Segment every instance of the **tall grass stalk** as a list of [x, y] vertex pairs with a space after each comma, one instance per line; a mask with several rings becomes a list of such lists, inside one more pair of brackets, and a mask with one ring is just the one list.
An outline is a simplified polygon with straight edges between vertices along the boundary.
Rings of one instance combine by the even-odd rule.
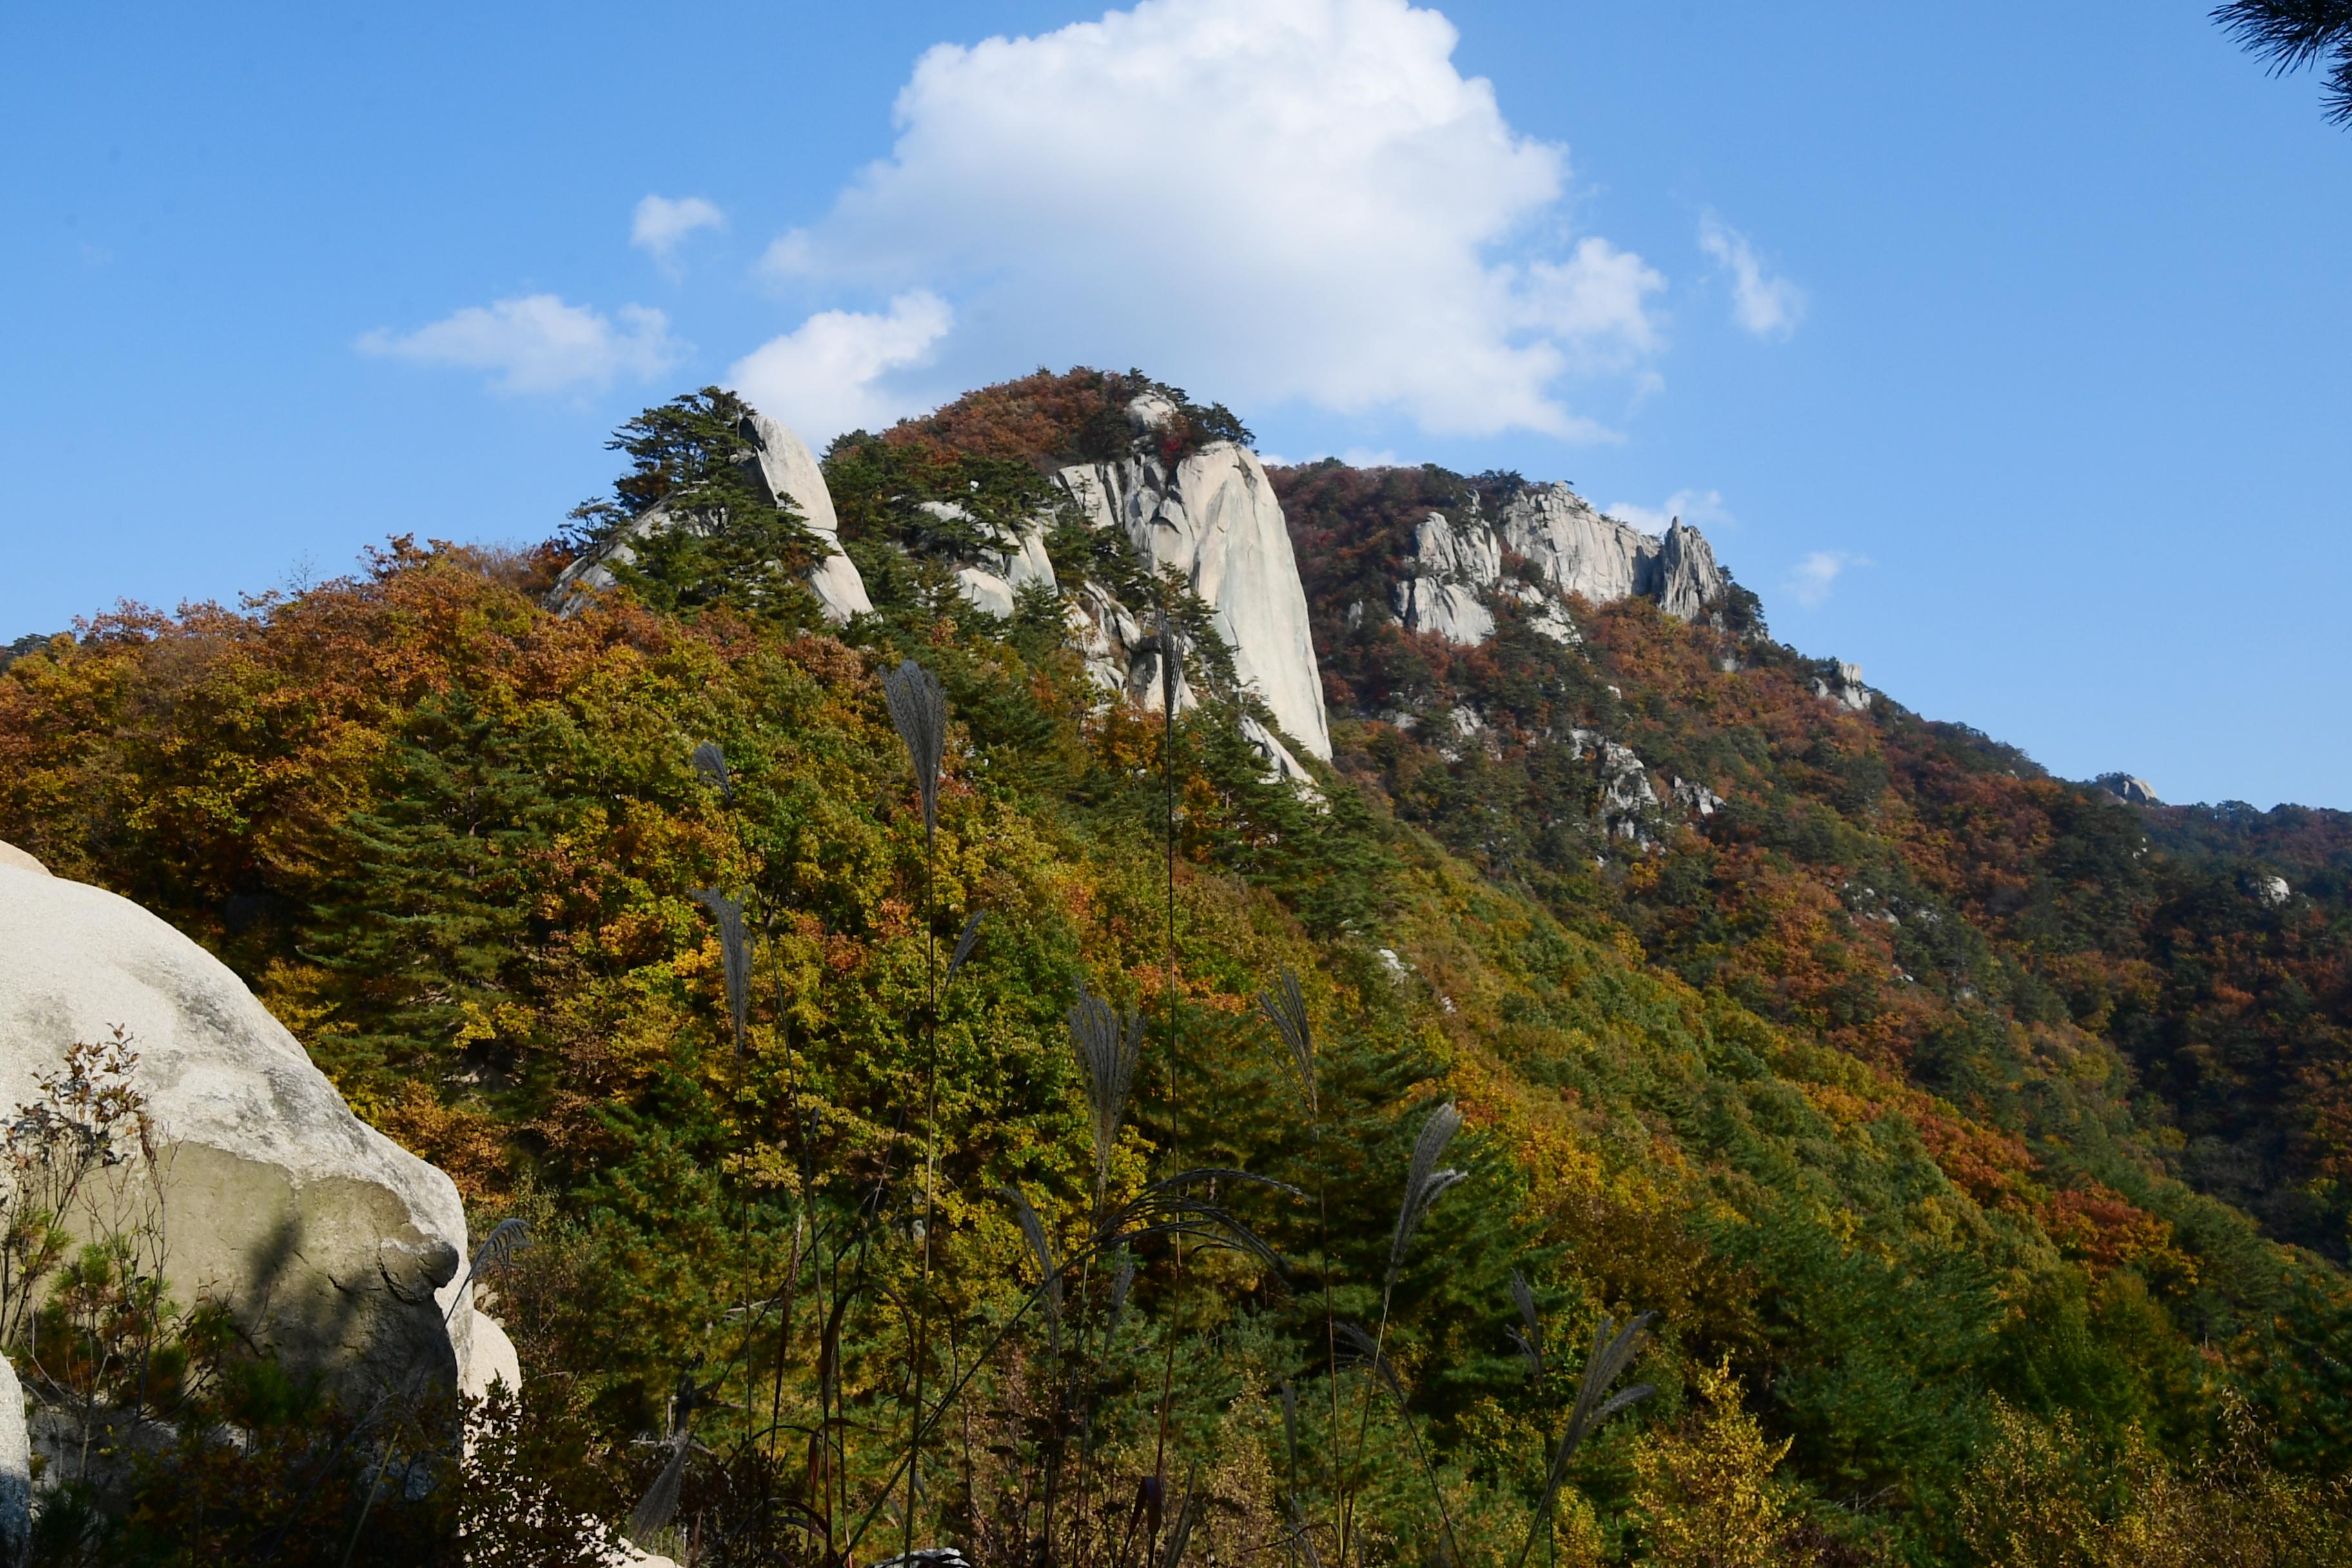
[[[1390, 1325], [1394, 1289], [1415, 1232], [1435, 1199], [1465, 1178], [1466, 1173], [1436, 1165], [1463, 1123], [1458, 1109], [1449, 1100], [1431, 1112], [1415, 1139], [1383, 1282], [1378, 1331], [1373, 1337], [1372, 1364], [1376, 1371], [1382, 1363], [1386, 1334]], [[1360, 1473], [1368, 1436], [1372, 1388], [1368, 1380], [1360, 1405], [1359, 1430], [1348, 1473]], [[1354, 1522], [1355, 1488], [1342, 1493], [1339, 1538], [1339, 1561], [1345, 1563]]]
[[[1311, 1024], [1297, 973], [1286, 965], [1276, 985], [1259, 994], [1258, 1007], [1287, 1050], [1289, 1069], [1297, 1082], [1308, 1114], [1311, 1146], [1320, 1172], [1322, 1125], [1319, 1111], [1319, 1071]], [[1337, 1468], [1337, 1441], [1340, 1427], [1336, 1308], [1334, 1300], [1326, 1184], [1318, 1173], [1316, 1194], [1326, 1328], [1326, 1385], [1328, 1401], [1328, 1429], [1332, 1436], [1328, 1477], [1335, 1498], [1339, 1495], [1339, 1476]], [[1285, 1402], [1294, 1427], [1291, 1471], [1292, 1510], [1297, 1514], [1294, 1395], [1286, 1381]]]
[[[940, 986], [938, 968], [936, 868], [937, 803], [945, 746], [947, 710], [943, 689], [934, 674], [909, 658], [884, 678], [886, 699], [894, 723], [908, 754], [920, 794], [925, 832], [925, 938], [926, 978], [925, 1162], [920, 1283], [913, 1331], [913, 1395], [903, 1552], [911, 1553], [919, 1486], [921, 1419], [932, 1265], [931, 1234], [936, 1221], [938, 1028]], [[967, 936], [977, 931], [976, 923], [967, 928]]]

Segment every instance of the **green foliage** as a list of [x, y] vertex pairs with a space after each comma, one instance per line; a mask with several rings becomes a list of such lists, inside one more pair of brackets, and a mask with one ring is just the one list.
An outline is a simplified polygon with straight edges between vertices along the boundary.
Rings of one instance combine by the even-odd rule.
[[572, 512], [567, 539], [576, 553], [599, 555], [615, 578], [656, 609], [675, 613], [726, 608], [802, 625], [812, 619], [813, 599], [802, 581], [818, 545], [789, 498], [771, 494], [759, 471], [759, 438], [748, 406], [732, 393], [711, 386], [645, 412], [623, 426], [607, 446], [628, 456], [633, 467], [616, 481], [612, 498], [584, 502]]
[[[1505, 1561], [1532, 1537], [1595, 1331], [1655, 1310], [1657, 1341], [1622, 1377], [1658, 1391], [1570, 1452], [1543, 1537], [1568, 1561], [2007, 1561], [1982, 1525], [2056, 1431], [2082, 1456], [2081, 1519], [2187, 1540], [2216, 1520], [2339, 1520], [2321, 1476], [2346, 1456], [2343, 1278], [2299, 1240], [2336, 1224], [2347, 836], [2334, 818], [2135, 812], [2062, 784], [1972, 732], [1819, 701], [1811, 666], [1734, 616], [1691, 627], [1635, 604], [1596, 612], [1570, 648], [1512, 618], [1480, 649], [1406, 637], [1386, 615], [1386, 573], [1426, 510], [1494, 505], [1516, 477], [1318, 467], [1282, 474], [1333, 701], [1339, 763], [1307, 793], [1268, 778], [1211, 617], [1181, 585], [1149, 582], [1118, 539], [1064, 520], [1047, 533], [1058, 572], [1170, 610], [1200, 704], [1176, 718], [1102, 700], [1064, 638], [1061, 598], [1032, 588], [1002, 623], [965, 607], [950, 577], [1038, 510], [1053, 464], [1237, 436], [1227, 416], [1187, 403], [1157, 437], [1125, 417], [1140, 376], [1026, 377], [827, 454], [833, 493], [878, 612], [835, 638], [777, 611], [785, 550], [638, 558], [645, 577], [574, 618], [551, 616], [480, 555], [397, 542], [364, 576], [242, 611], [113, 618], [0, 670], [0, 836], [150, 904], [228, 958], [373, 1121], [454, 1173], [481, 1225], [523, 1214], [540, 1239], [496, 1285], [530, 1380], [530, 1421], [488, 1411], [477, 1466], [548, 1509], [464, 1515], [486, 1561], [577, 1560], [591, 1537], [562, 1521], [629, 1518], [684, 1452], [665, 1530], [726, 1562], [794, 1562], [898, 1550], [908, 1453], [922, 1456], [915, 1524], [1002, 1561], [1172, 1534], [1196, 1487], [1192, 1552], [1232, 1560], [1305, 1527], [1324, 1562], [1414, 1561], [1450, 1534], [1465, 1561]], [[324, 1408], [267, 1360], [210, 1350], [192, 1326], [173, 1373], [245, 1447], [185, 1431], [165, 1462], [326, 1540], [350, 1529], [383, 1454], [443, 1452]], [[709, 392], [644, 416], [597, 544], [659, 506], [723, 522], [747, 509], [740, 411]], [[1703, 822], [1660, 804], [1646, 847], [1607, 831], [1581, 727], [1726, 798]], [[1081, 985], [1147, 1023], [1129, 1100], [1100, 1151], [1066, 1019]], [[911, 658], [939, 679], [950, 714], [932, 837], [878, 678]], [[1384, 1289], [1416, 1131], [1449, 1100], [1466, 1120], [1445, 1161], [1468, 1176], [1433, 1201]], [[131, 1297], [117, 1262], [57, 1255], [54, 1313]], [[741, 902], [748, 970], [740, 1053], [706, 888]], [[1314, 1053], [1314, 1098], [1255, 999], [1289, 971]], [[1549, 1364], [1538, 1375], [1512, 1350], [1523, 1276]], [[344, 1442], [316, 1506], [269, 1489]], [[2119, 1500], [2155, 1476], [2200, 1500], [2159, 1516]], [[2243, 892], [2252, 868], [2277, 866], [2304, 900], [2273, 909]], [[933, 987], [969, 915], [987, 918], [952, 986]], [[158, 1491], [154, 1536], [211, 1529]], [[380, 1538], [455, 1526], [429, 1500]], [[120, 1499], [89, 1498], [78, 1541], [122, 1516]], [[1013, 1187], [1036, 1214], [1037, 1247], [1000, 1194]], [[723, 750], [726, 790], [693, 757]]]

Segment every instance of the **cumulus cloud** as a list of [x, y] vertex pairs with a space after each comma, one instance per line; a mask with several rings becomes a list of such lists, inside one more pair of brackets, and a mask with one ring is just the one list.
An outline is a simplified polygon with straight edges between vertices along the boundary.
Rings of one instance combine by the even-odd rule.
[[1710, 213], [1701, 217], [1699, 246], [1732, 284], [1734, 320], [1749, 333], [1762, 339], [1786, 338], [1793, 333], [1808, 305], [1803, 290], [1789, 279], [1770, 274], [1765, 268], [1748, 237]]
[[1297, 399], [1345, 414], [1401, 411], [1433, 433], [1480, 434], [1517, 427], [1588, 439], [1608, 434], [1568, 404], [1573, 378], [1629, 372], [1660, 346], [1654, 300], [1666, 281], [1639, 257], [1599, 237], [1568, 235], [1568, 151], [1513, 130], [1486, 79], [1463, 77], [1451, 59], [1457, 34], [1442, 16], [1399, 0], [1144, 0], [1132, 8], [1040, 36], [929, 49], [897, 100], [894, 149], [843, 191], [827, 215], [773, 243], [763, 266], [783, 289], [931, 289], [954, 300], [961, 326], [940, 353], [959, 375], [1003, 374], [1045, 362], [1139, 364], [1224, 402], [1260, 406]]
[[664, 374], [683, 356], [687, 347], [671, 335], [663, 311], [632, 305], [620, 308], [613, 320], [587, 307], [568, 304], [553, 294], [538, 294], [462, 309], [442, 320], [404, 334], [379, 328], [363, 334], [356, 344], [361, 353], [426, 364], [488, 372], [494, 390], [511, 395], [550, 394], [604, 387], [618, 378], [646, 379]]
[[1720, 490], [1685, 489], [1676, 491], [1655, 508], [1627, 501], [1617, 501], [1602, 509], [1604, 514], [1654, 534], [1663, 534], [1676, 516], [1688, 524], [1701, 528], [1733, 525], [1738, 520], [1726, 505]]
[[730, 385], [758, 409], [783, 422], [817, 446], [852, 427], [879, 428], [935, 401], [906, 387], [893, 374], [929, 364], [934, 347], [954, 326], [954, 310], [936, 294], [919, 289], [893, 299], [886, 314], [829, 310], [811, 316], [792, 332], [773, 339], [737, 363], [729, 373]]
[[728, 226], [725, 214], [712, 202], [698, 196], [674, 199], [649, 193], [637, 203], [633, 215], [630, 244], [648, 252], [666, 267], [672, 265], [676, 247], [691, 234], [705, 228], [723, 230]]
[[1785, 586], [1798, 604], [1807, 608], [1818, 607], [1826, 602], [1837, 579], [1849, 568], [1869, 564], [1867, 558], [1836, 551], [1817, 551], [1808, 554], [1800, 561], [1788, 576]]

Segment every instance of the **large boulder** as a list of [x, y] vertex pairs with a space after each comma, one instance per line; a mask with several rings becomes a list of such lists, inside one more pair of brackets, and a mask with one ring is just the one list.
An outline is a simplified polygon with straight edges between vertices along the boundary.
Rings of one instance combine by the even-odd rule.
[[0, 1355], [0, 1568], [13, 1568], [27, 1560], [31, 1521], [31, 1449], [26, 1404], [19, 1381], [8, 1358]]
[[172, 1295], [184, 1306], [206, 1296], [226, 1302], [292, 1367], [325, 1372], [348, 1395], [456, 1384], [468, 1359], [475, 1313], [457, 1301], [467, 1235], [462, 1204], [448, 1176], [360, 1121], [292, 1037], [218, 959], [144, 909], [104, 890], [11, 865], [0, 867], [0, 1114], [41, 1094], [38, 1080], [63, 1067], [70, 1045], [107, 1041], [121, 1027], [139, 1053], [132, 1077], [160, 1136], [157, 1168], [169, 1246], [163, 1270]]

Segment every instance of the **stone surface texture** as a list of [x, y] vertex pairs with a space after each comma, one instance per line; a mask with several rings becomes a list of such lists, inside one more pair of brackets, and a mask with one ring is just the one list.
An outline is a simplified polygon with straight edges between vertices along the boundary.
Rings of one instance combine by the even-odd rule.
[[1416, 529], [1407, 575], [1397, 584], [1393, 596], [1397, 617], [1411, 630], [1434, 633], [1459, 646], [1476, 645], [1491, 637], [1496, 622], [1484, 597], [1501, 581], [1501, 549], [1491, 529], [1477, 524], [1457, 531], [1444, 514], [1432, 511]]
[[462, 1393], [476, 1399], [487, 1398], [493, 1383], [503, 1382], [510, 1393], [520, 1397], [523, 1384], [518, 1352], [509, 1336], [496, 1320], [470, 1305], [471, 1321], [469, 1352], [459, 1384]]
[[5, 841], [0, 841], [0, 868], [14, 868], [41, 875], [48, 875], [46, 866], [32, 855]]
[[[1516, 603], [1532, 630], [1562, 644], [1580, 640], [1565, 602], [1572, 595], [1597, 605], [1635, 596], [1649, 597], [1676, 617], [1693, 618], [1722, 596], [1729, 585], [1703, 535], [1676, 518], [1661, 539], [1598, 511], [1565, 484], [1529, 485], [1507, 499], [1491, 520], [1475, 497], [1458, 520], [1432, 511], [1414, 530], [1412, 549], [1391, 590], [1391, 606], [1406, 629], [1439, 635], [1458, 645], [1475, 645], [1491, 638], [1496, 623], [1491, 607], [1501, 599]], [[1506, 552], [1533, 570], [1537, 584], [1505, 575]]]
[[[819, 559], [806, 578], [828, 618], [837, 625], [873, 609], [860, 574], [840, 547], [837, 515], [815, 457], [798, 436], [780, 422], [754, 412], [742, 431], [758, 448], [753, 478], [772, 503], [791, 502], [817, 542]], [[598, 592], [614, 586], [613, 563], [627, 563], [635, 560], [633, 542], [669, 525], [670, 512], [658, 503], [632, 522], [625, 535], [600, 554], [577, 560], [564, 570], [547, 597], [548, 605], [565, 615], [576, 614]]]
[[[979, 562], [960, 568], [955, 575], [959, 593], [969, 603], [992, 616], [1010, 617], [1020, 590], [1034, 583], [1049, 589], [1058, 589], [1058, 580], [1044, 542], [1046, 520], [1038, 517], [1008, 533], [1000, 531], [994, 549], [983, 554]], [[970, 511], [954, 502], [925, 501], [919, 508], [942, 521], [971, 521]]]
[[2094, 783], [2100, 788], [2128, 804], [2147, 805], [2159, 805], [2163, 804], [2147, 781], [2121, 773], [2112, 773], [2099, 777]]
[[16, 1568], [28, 1560], [31, 1520], [31, 1449], [25, 1397], [14, 1367], [5, 1356], [0, 1356], [0, 1568]]
[[1601, 796], [1598, 814], [1604, 833], [1644, 848], [1654, 847], [1659, 799], [1643, 763], [1632, 749], [1587, 729], [1570, 731], [1570, 753], [1575, 759], [1594, 758], [1600, 769]]
[[[1177, 570], [1212, 612], [1218, 631], [1234, 650], [1235, 672], [1244, 684], [1254, 688], [1285, 733], [1313, 756], [1328, 761], [1330, 743], [1319, 669], [1309, 631], [1307, 606], [1281, 508], [1257, 456], [1232, 442], [1215, 442], [1181, 459], [1172, 469], [1153, 456], [1066, 467], [1055, 478], [1060, 489], [1091, 527], [1122, 530], [1149, 570]], [[1074, 637], [1100, 681], [1150, 705], [1160, 700], [1156, 631], [1099, 590], [1078, 595]]]
[[1690, 814], [1703, 818], [1710, 816], [1725, 804], [1723, 799], [1704, 784], [1675, 778], [1671, 781], [1670, 797]]
[[101, 889], [16, 868], [0, 868], [0, 1108], [35, 1100], [39, 1076], [61, 1067], [69, 1044], [108, 1040], [121, 1025], [140, 1054], [134, 1075], [165, 1146], [159, 1173], [168, 1229], [167, 1283], [177, 1300], [225, 1299], [294, 1366], [323, 1370], [352, 1394], [426, 1379], [454, 1383], [467, 1367], [473, 1313], [451, 1310], [467, 1238], [464, 1211], [449, 1177], [360, 1121], [293, 1037], [217, 959], [152, 914]]
[[1863, 685], [1863, 667], [1857, 663], [1839, 662], [1834, 665], [1834, 680], [1816, 677], [1811, 685], [1815, 696], [1857, 712], [1868, 712], [1874, 700], [1874, 694]]

